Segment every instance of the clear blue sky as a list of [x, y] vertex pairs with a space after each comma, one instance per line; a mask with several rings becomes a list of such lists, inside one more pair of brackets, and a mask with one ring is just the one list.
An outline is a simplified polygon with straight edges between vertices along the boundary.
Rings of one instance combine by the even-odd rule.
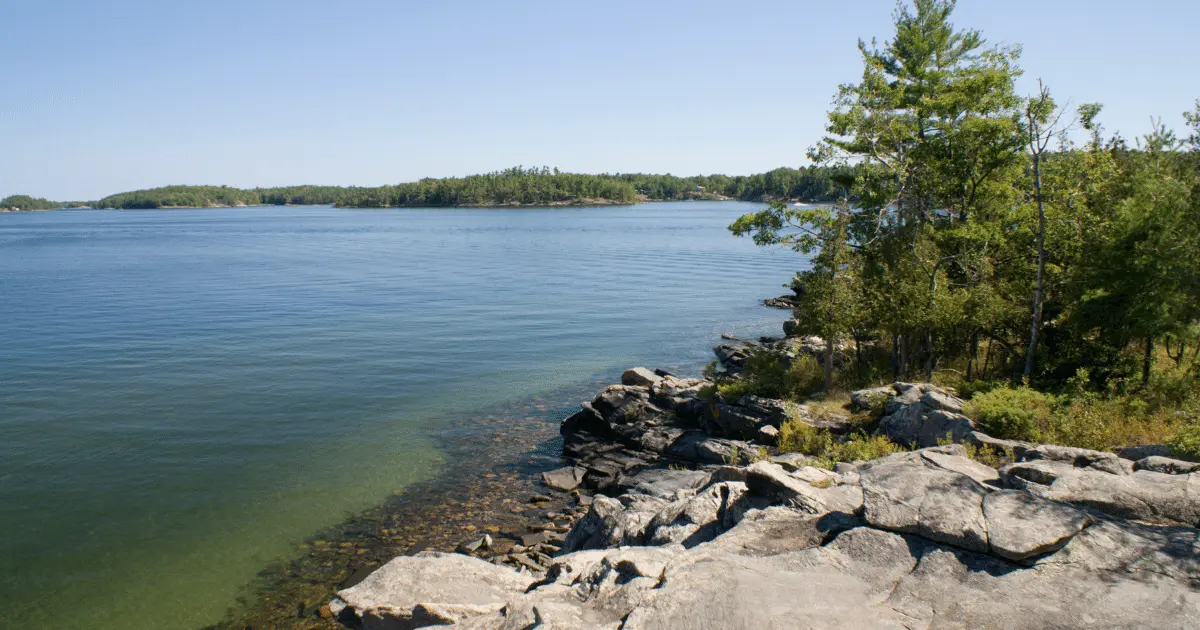
[[[0, 196], [19, 192], [61, 200], [91, 199], [125, 190], [172, 184], [284, 185], [306, 183], [373, 185], [494, 170], [515, 165], [549, 165], [580, 172], [749, 173], [804, 163], [804, 151], [818, 139], [835, 86], [860, 76], [855, 39], [890, 36], [891, 0], [689, 2], [363, 1], [127, 1], [0, 0]], [[1195, 0], [960, 0], [955, 22], [982, 29], [989, 41], [1024, 44], [1022, 92], [1030, 92], [1041, 76], [1060, 99], [1105, 103], [1104, 125], [1131, 137], [1146, 132], [1152, 114], [1181, 130], [1182, 114], [1200, 94], [1200, 3]]]

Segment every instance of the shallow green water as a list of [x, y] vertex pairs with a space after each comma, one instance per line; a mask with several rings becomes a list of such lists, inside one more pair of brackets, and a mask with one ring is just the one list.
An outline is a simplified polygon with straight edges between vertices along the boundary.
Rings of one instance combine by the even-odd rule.
[[784, 313], [760, 307], [803, 262], [791, 253], [759, 250], [723, 228], [753, 204], [674, 203], [596, 209], [342, 210], [322, 207], [151, 211], [74, 211], [0, 215], [0, 528], [0, 616], [20, 627], [193, 628], [216, 620], [259, 567], [291, 552], [302, 538], [439, 471], [443, 440], [478, 437], [443, 431], [450, 419], [495, 412], [527, 394], [583, 387], [637, 363], [699, 371], [719, 333], [775, 333]]

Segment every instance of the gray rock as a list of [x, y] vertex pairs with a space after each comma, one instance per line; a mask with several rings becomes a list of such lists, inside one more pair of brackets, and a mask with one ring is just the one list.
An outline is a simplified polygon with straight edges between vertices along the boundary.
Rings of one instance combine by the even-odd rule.
[[752, 396], [743, 396], [736, 401], [736, 405], [757, 416], [761, 417], [765, 423], [771, 426], [779, 427], [799, 410], [799, 406], [793, 403], [781, 400]]
[[382, 566], [357, 585], [338, 592], [338, 596], [362, 622], [364, 628], [413, 628], [454, 623], [501, 610], [508, 599], [519, 596], [533, 582], [533, 578], [470, 556], [423, 551], [415, 556], [400, 556]]
[[949, 395], [939, 390], [927, 391], [921, 398], [920, 401], [922, 405], [932, 410], [940, 410], [958, 414], [963, 411], [964, 402], [960, 399]]
[[583, 482], [587, 469], [580, 467], [565, 467], [558, 469], [542, 473], [542, 480], [544, 484], [552, 488], [564, 491], [570, 491], [579, 487]]
[[649, 387], [663, 380], [663, 377], [644, 367], [635, 367], [624, 372], [621, 378], [622, 385], [641, 387]]
[[568, 534], [562, 548], [563, 554], [586, 549], [600, 549], [619, 544], [624, 534], [622, 523], [625, 507], [620, 501], [601, 495], [594, 497], [587, 513], [576, 522]]
[[988, 493], [985, 487], [969, 476], [925, 463], [919, 453], [903, 453], [880, 460], [860, 469], [860, 482], [863, 490], [865, 519], [872, 526], [891, 531], [919, 535], [928, 539], [979, 552], [988, 552], [987, 528], [982, 508], [983, 497]]
[[1043, 497], [1092, 508], [1118, 517], [1153, 522], [1177, 523], [1200, 527], [1200, 476], [1195, 473], [1184, 475], [1170, 475], [1143, 470], [1137, 471], [1130, 475], [1118, 476], [1086, 469], [1077, 469], [1075, 473], [1056, 480]]
[[1034, 445], [1027, 442], [994, 438], [979, 431], [974, 431], [964, 436], [963, 443], [978, 447], [987, 447], [998, 453], [1013, 453], [1016, 448], [1028, 448]]
[[1186, 474], [1200, 471], [1200, 463], [1195, 463], [1159, 456], [1148, 456], [1135, 462], [1133, 466], [1134, 470], [1144, 470], [1168, 474]]
[[665, 507], [656, 514], [647, 526], [645, 532], [646, 542], [651, 545], [678, 543], [690, 547], [713, 539], [720, 533], [734, 526], [742, 517], [749, 506], [746, 485], [738, 482], [723, 482], [711, 485], [696, 496], [679, 500]]
[[1200, 525], [1200, 473], [1182, 474], [1166, 474], [1144, 470], [1119, 475], [1101, 471], [1093, 466], [1077, 468], [1066, 462], [1050, 460], [1037, 460], [1008, 465], [1001, 470], [1004, 480], [1014, 487], [1021, 488], [1042, 497], [1096, 510], [1120, 518], [1162, 523], [1176, 523], [1192, 526]]
[[779, 433], [780, 430], [770, 425], [766, 425], [759, 428], [756, 436], [756, 440], [765, 444], [775, 444], [778, 439]]
[[881, 403], [886, 403], [886, 401], [896, 394], [891, 385], [885, 386], [858, 390], [851, 393], [851, 410], [855, 412], [865, 411]]
[[1125, 459], [1135, 461], [1154, 456], [1182, 459], [1187, 459], [1181, 457], [1177, 454], [1168, 446], [1161, 444], [1155, 444], [1151, 445], [1144, 445], [1121, 447], [1114, 449], [1117, 455]]
[[793, 476], [777, 464], [761, 461], [748, 467], [746, 485], [755, 494], [768, 498], [778, 504], [782, 504], [810, 515], [820, 515], [830, 511], [818, 490], [809, 483]]
[[960, 414], [939, 410], [932, 410], [918, 402], [901, 407], [881, 420], [878, 430], [894, 442], [905, 445], [925, 447], [934, 446], [947, 438], [957, 443], [963, 441], [967, 435], [975, 431], [974, 423], [968, 418]]
[[928, 462], [943, 469], [966, 475], [983, 485], [999, 486], [1000, 480], [1000, 475], [997, 470], [983, 464], [974, 461], [965, 457], [965, 451], [953, 454], [947, 454], [933, 448], [920, 451], [922, 457]]
[[1117, 475], [1123, 475], [1131, 473], [1133, 469], [1132, 462], [1120, 458], [1114, 453], [1104, 452], [1078, 448], [1044, 444], [1027, 446], [1020, 446], [1013, 449], [1018, 461], [1024, 461], [1047, 460], [1071, 463], [1074, 468], [1089, 468]]
[[1003, 490], [985, 495], [983, 502], [983, 510], [987, 526], [988, 542], [992, 553], [1011, 560], [1019, 561], [1058, 550], [1093, 521], [1087, 514], [1077, 509], [1033, 496], [1025, 492], [1014, 490]]
[[[664, 454], [678, 459], [706, 464], [721, 464], [747, 462], [755, 456], [756, 451], [745, 442], [741, 441], [710, 437], [703, 432], [693, 431], [685, 433], [667, 448]], [[729, 461], [734, 453], [737, 457], [738, 462]]]
[[491, 548], [493, 544], [493, 540], [490, 535], [486, 534], [485, 535], [472, 541], [460, 544], [456, 549], [457, 553], [466, 554], [468, 555], [481, 550], [487, 550]]
[[779, 465], [785, 470], [789, 472], [795, 471], [803, 467], [810, 465], [812, 458], [798, 453], [784, 453], [770, 457], [771, 462]]
[[665, 499], [675, 499], [680, 493], [694, 491], [704, 487], [710, 482], [711, 474], [705, 471], [658, 469], [648, 469], [622, 476], [620, 484], [621, 488], [634, 492], [646, 494]]
[[709, 428], [711, 433], [737, 438], [749, 439], [756, 436], [760, 428], [767, 424], [766, 418], [746, 408], [717, 401], [716, 406], [717, 413], [710, 418], [712, 424]]
[[746, 468], [735, 466], [710, 466], [703, 469], [710, 474], [710, 483], [716, 483], [724, 481], [733, 481], [745, 483], [747, 476]]

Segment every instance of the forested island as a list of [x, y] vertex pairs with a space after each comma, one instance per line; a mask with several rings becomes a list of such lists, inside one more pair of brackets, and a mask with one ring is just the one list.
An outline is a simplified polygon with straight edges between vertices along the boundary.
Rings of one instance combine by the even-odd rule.
[[646, 201], [707, 200], [790, 201], [832, 201], [838, 195], [836, 180], [850, 171], [844, 167], [777, 168], [766, 173], [744, 176], [713, 175], [685, 177], [649, 174], [575, 174], [548, 167], [526, 168], [520, 166], [492, 173], [448, 178], [427, 178], [414, 182], [378, 187], [300, 186], [242, 189], [226, 186], [170, 186], [119, 193], [91, 202], [56, 202], [17, 194], [0, 201], [0, 208], [36, 210], [72, 207], [115, 209], [144, 209], [186, 207], [228, 207], [270, 205], [333, 205], [341, 207], [405, 207], [586, 205], [631, 204]]

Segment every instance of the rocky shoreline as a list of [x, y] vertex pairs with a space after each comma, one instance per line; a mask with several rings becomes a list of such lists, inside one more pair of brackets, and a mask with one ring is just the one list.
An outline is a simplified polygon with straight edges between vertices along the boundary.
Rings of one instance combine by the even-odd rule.
[[[854, 393], [851, 411], [876, 410], [872, 430], [913, 449], [868, 462], [840, 462], [827, 471], [802, 454], [771, 454], [781, 424], [792, 416], [840, 433], [863, 428], [855, 419], [812, 415], [806, 406], [748, 396], [726, 401], [712, 394], [712, 382], [636, 367], [562, 423], [564, 467], [539, 474], [542, 492], [528, 498], [526, 534], [475, 532], [450, 553], [430, 551], [397, 557], [339, 593], [320, 613], [352, 628], [408, 628], [452, 625], [463, 628], [824, 628], [893, 627], [897, 628], [1200, 627], [1200, 465], [1168, 457], [1163, 448], [1143, 447], [1110, 453], [994, 439], [978, 431], [952, 393], [927, 384], [900, 383]], [[764, 344], [794, 352], [815, 352], [823, 345], [800, 340], [725, 343], [714, 349], [723, 369], [736, 372], [750, 351]]]

